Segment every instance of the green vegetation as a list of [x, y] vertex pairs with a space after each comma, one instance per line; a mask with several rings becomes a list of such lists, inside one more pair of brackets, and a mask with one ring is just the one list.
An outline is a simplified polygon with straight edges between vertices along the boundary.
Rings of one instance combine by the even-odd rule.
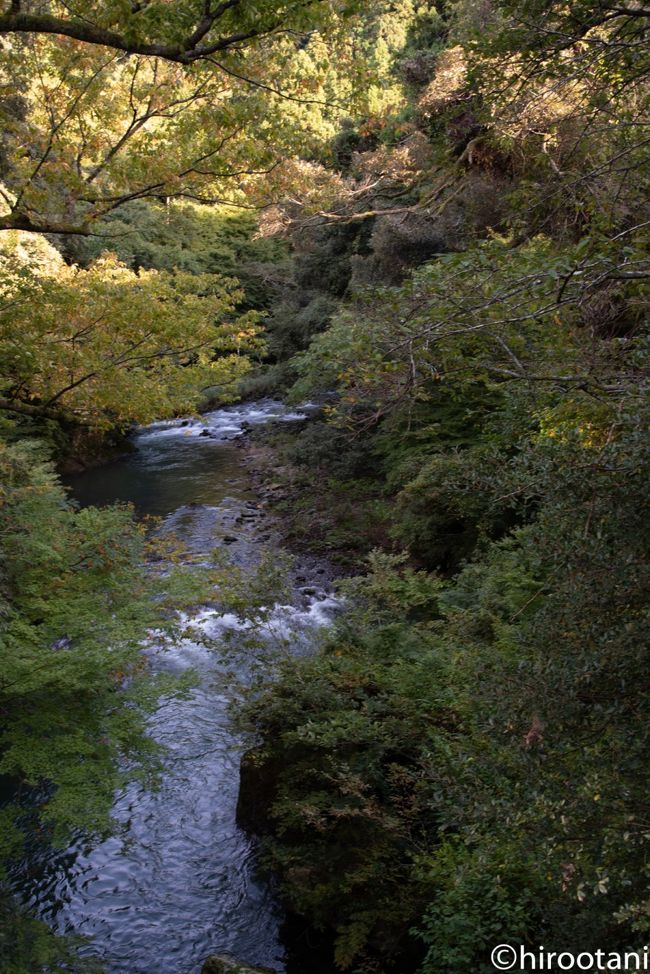
[[95, 236], [62, 238], [66, 256], [85, 266], [99, 259], [108, 248], [132, 270], [151, 269], [173, 273], [178, 271], [194, 275], [208, 274], [237, 279], [244, 292], [239, 307], [260, 309], [267, 307], [273, 297], [271, 287], [265, 285], [264, 274], [271, 275], [272, 265], [281, 264], [287, 248], [283, 241], [270, 238], [254, 239], [258, 221], [254, 214], [246, 210], [197, 204], [189, 201], [163, 204], [136, 201], [125, 205], [99, 222]]
[[[283, 443], [290, 538], [318, 546], [360, 576], [345, 583], [350, 609], [321, 654], [285, 664], [278, 683], [248, 705], [249, 727], [262, 737], [255, 758], [269, 789], [265, 861], [280, 877], [291, 908], [333, 935], [336, 964], [344, 970], [455, 974], [459, 970], [491, 970], [490, 949], [500, 941], [558, 949], [642, 949], [649, 924], [644, 768], [647, 761], [648, 550], [647, 515], [649, 258], [647, 190], [648, 14], [634, 5], [485, 4], [481, 8], [459, 3], [416, 25], [395, 70], [406, 86], [398, 112], [345, 128], [337, 143], [342, 174], [337, 196], [310, 198], [308, 214], [285, 208], [285, 231], [295, 246], [293, 316], [279, 308], [267, 323], [273, 370], [296, 399], [326, 394], [320, 418]], [[327, 309], [314, 328], [310, 310]]]
[[[119, 767], [146, 774], [156, 761], [142, 732], [143, 714], [157, 693], [141, 663], [139, 644], [147, 627], [171, 625], [171, 608], [198, 596], [199, 574], [147, 572], [150, 544], [128, 509], [78, 510], [68, 502], [48, 458], [54, 443], [59, 460], [81, 437], [111, 438], [134, 424], [198, 409], [202, 402], [271, 392], [321, 402], [319, 413], [298, 431], [273, 432], [272, 460], [288, 537], [343, 564], [348, 608], [321, 652], [282, 663], [277, 681], [249, 699], [243, 720], [255, 741], [255, 766], [268, 787], [263, 854], [292, 910], [331, 936], [337, 968], [367, 974], [490, 972], [489, 950], [500, 941], [555, 950], [640, 949], [649, 933], [647, 768], [650, 404], [648, 399], [650, 11], [635, 0], [506, 0], [379, 3], [52, 3], [47, 12], [26, 0], [1, 12], [0, 260], [0, 768], [15, 796], [2, 809], [5, 859], [24, 840], [26, 799], [52, 842], [74, 830], [104, 831]], [[13, 943], [35, 943], [16, 971], [65, 969], [64, 947], [19, 919]]]
[[66, 265], [55, 251], [51, 266], [34, 272], [21, 252], [20, 241], [9, 240], [3, 263], [2, 299], [5, 306], [0, 334], [3, 406], [10, 413], [47, 417], [67, 416], [90, 427], [118, 427], [135, 420], [146, 421], [181, 410], [191, 411], [202, 388], [220, 385], [226, 394], [246, 368], [245, 353], [255, 347], [255, 314], [233, 314], [242, 295], [233, 281], [212, 275], [153, 270], [134, 273], [107, 253], [86, 269]]

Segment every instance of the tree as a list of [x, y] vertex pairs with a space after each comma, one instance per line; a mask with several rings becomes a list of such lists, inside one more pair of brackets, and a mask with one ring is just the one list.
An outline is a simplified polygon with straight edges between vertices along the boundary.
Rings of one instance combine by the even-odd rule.
[[106, 254], [85, 270], [65, 264], [53, 248], [38, 247], [45, 260], [39, 270], [25, 263], [24, 241], [15, 233], [14, 247], [6, 249], [0, 293], [0, 344], [2, 364], [0, 375], [0, 408], [25, 415], [71, 419], [84, 425], [104, 428], [121, 427], [133, 421], [145, 422], [180, 410], [192, 410], [205, 387], [218, 387], [223, 400], [234, 394], [236, 381], [248, 368], [246, 353], [258, 347], [255, 313], [235, 314], [235, 307], [242, 294], [234, 281], [216, 275], [143, 271], [135, 273]]
[[5, 34], [0, 55], [2, 140], [0, 177], [5, 180], [0, 228], [86, 234], [100, 217], [129, 200], [189, 198], [202, 202], [255, 206], [260, 203], [253, 190], [260, 176], [277, 179], [279, 192], [287, 179], [277, 164], [305, 143], [305, 131], [315, 132], [348, 102], [363, 63], [339, 29], [353, 7], [345, 3], [274, 2], [253, 5], [230, 0], [216, 5], [192, 3], [87, 4], [56, 4], [47, 14], [16, 3], [0, 18], [0, 34]]

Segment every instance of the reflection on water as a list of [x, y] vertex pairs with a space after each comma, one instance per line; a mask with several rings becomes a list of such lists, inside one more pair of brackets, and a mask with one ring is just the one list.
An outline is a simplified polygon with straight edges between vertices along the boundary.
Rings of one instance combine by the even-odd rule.
[[[61, 854], [48, 850], [39, 861], [25, 863], [15, 884], [26, 902], [60, 932], [85, 934], [93, 939], [89, 952], [103, 957], [111, 974], [198, 974], [203, 959], [211, 952], [222, 952], [284, 972], [278, 929], [283, 917], [268, 887], [255, 876], [255, 852], [251, 841], [235, 824], [240, 746], [227, 717], [233, 673], [245, 682], [251, 668], [250, 656], [233, 648], [226, 663], [202, 644], [198, 636], [148, 650], [154, 669], [178, 672], [191, 667], [199, 674], [199, 683], [187, 699], [164, 699], [151, 721], [151, 734], [169, 750], [163, 783], [155, 794], [134, 783], [116, 798], [114, 815], [123, 828], [102, 844], [89, 848], [82, 840]], [[199, 420], [157, 423], [136, 434], [137, 452], [108, 466], [70, 478], [71, 489], [82, 504], [103, 504], [117, 500], [133, 502], [140, 512], [164, 516], [164, 527], [176, 531], [196, 550], [209, 551], [228, 533], [238, 538], [228, 549], [240, 564], [254, 563], [265, 518], [254, 507], [236, 441], [246, 424], [303, 419], [272, 400], [213, 412]], [[276, 605], [269, 617], [269, 632], [286, 634], [297, 626], [306, 633], [328, 623], [337, 603], [324, 592], [296, 598], [296, 605]], [[237, 617], [204, 609], [190, 624], [212, 636], [243, 628]]]

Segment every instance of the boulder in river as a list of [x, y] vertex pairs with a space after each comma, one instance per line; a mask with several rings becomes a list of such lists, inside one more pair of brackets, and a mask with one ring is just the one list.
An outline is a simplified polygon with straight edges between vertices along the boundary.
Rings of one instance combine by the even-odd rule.
[[251, 966], [240, 961], [228, 955], [210, 955], [203, 964], [201, 974], [277, 974], [273, 970], [265, 967]]
[[307, 585], [300, 588], [301, 593], [306, 596], [319, 596], [324, 599], [325, 595], [326, 594], [316, 587]]

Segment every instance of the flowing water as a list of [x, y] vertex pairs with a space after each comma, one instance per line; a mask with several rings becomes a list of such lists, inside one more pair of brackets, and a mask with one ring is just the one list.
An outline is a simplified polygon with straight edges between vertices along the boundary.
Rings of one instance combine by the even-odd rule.
[[[102, 958], [110, 974], [198, 974], [203, 959], [210, 953], [229, 953], [242, 960], [284, 972], [283, 949], [278, 936], [283, 916], [268, 886], [256, 876], [254, 843], [235, 823], [241, 744], [228, 717], [233, 675], [245, 682], [251, 676], [252, 655], [234, 648], [227, 658], [188, 638], [148, 650], [154, 670], [180, 672], [191, 667], [199, 676], [188, 698], [164, 698], [151, 721], [151, 734], [168, 749], [162, 786], [153, 792], [134, 784], [116, 797], [114, 815], [122, 827], [108, 840], [90, 847], [81, 839], [62, 854], [49, 850], [42, 861], [32, 862], [16, 881], [23, 900], [59, 933], [76, 933], [92, 938], [87, 952]], [[198, 554], [225, 545], [235, 564], [254, 565], [265, 542], [273, 544], [272, 530], [255, 500], [237, 442], [247, 425], [304, 420], [305, 412], [292, 413], [276, 401], [266, 401], [209, 412], [200, 420], [159, 422], [136, 433], [136, 452], [108, 466], [83, 473], [71, 481], [73, 493], [82, 504], [105, 504], [117, 500], [133, 502], [140, 512], [163, 517], [162, 530], [173, 530]], [[305, 645], [336, 611], [336, 602], [323, 586], [323, 568], [311, 565], [299, 581], [312, 583], [285, 604], [273, 606], [269, 626]], [[206, 609], [194, 616], [192, 624], [213, 634], [242, 627], [237, 617]]]

